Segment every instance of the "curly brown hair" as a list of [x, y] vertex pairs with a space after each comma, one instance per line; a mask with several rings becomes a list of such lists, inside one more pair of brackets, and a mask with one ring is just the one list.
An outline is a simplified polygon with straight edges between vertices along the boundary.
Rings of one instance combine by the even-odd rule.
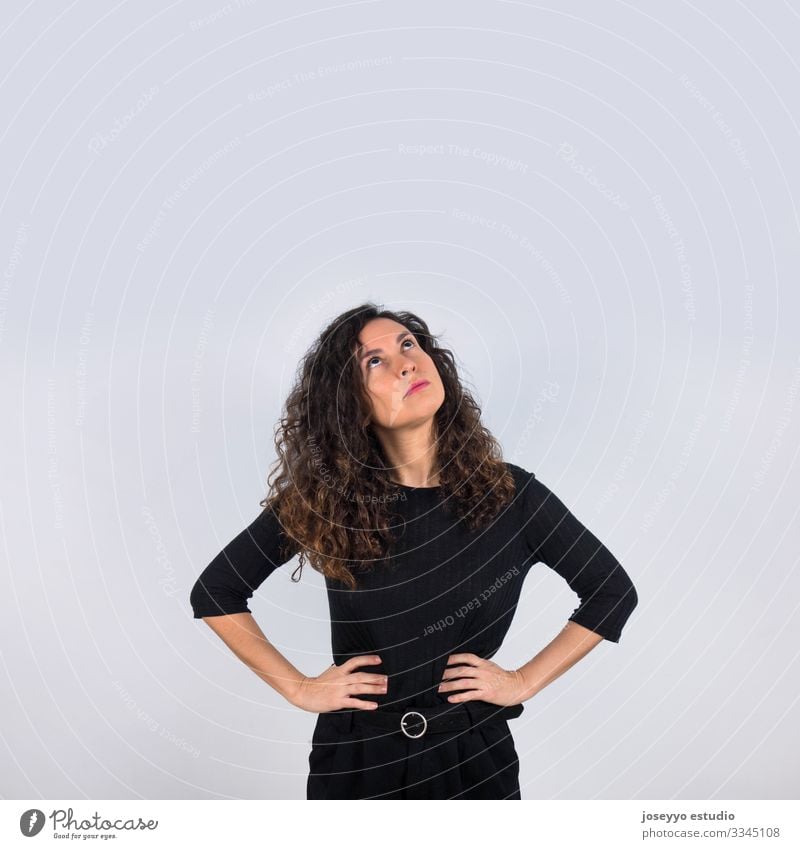
[[391, 479], [385, 456], [370, 423], [371, 406], [355, 354], [361, 329], [374, 318], [391, 318], [412, 333], [437, 367], [445, 390], [445, 399], [434, 416], [433, 432], [436, 448], [432, 477], [437, 474], [446, 509], [473, 530], [486, 525], [515, 496], [515, 480], [503, 461], [501, 446], [480, 420], [480, 408], [460, 381], [452, 352], [440, 345], [423, 320], [409, 311], [392, 312], [368, 301], [333, 318], [306, 353], [298, 366], [295, 384], [288, 396], [274, 437], [278, 459], [267, 480], [270, 494], [259, 504], [274, 511], [300, 560], [300, 574], [306, 558], [315, 570], [354, 589], [357, 585], [354, 572], [386, 557], [395, 538], [389, 525], [391, 513], [387, 505], [400, 495], [400, 487]]

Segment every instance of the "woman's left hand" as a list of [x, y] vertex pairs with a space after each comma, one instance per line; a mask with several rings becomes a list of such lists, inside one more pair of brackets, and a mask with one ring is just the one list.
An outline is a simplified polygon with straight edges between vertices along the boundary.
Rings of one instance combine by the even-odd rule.
[[448, 696], [448, 701], [454, 703], [478, 700], [505, 707], [522, 703], [525, 699], [526, 685], [519, 670], [507, 671], [492, 661], [470, 653], [459, 653], [448, 656], [448, 664], [452, 665], [444, 670], [442, 682], [437, 691], [444, 694], [454, 691], [467, 690], [469, 691]]

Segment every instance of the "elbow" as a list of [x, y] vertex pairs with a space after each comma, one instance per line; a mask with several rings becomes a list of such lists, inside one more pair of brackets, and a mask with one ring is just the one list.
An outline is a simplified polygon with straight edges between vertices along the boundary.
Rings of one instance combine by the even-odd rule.
[[622, 595], [618, 597], [615, 606], [617, 613], [617, 625], [614, 636], [611, 640], [613, 642], [619, 642], [621, 634], [638, 603], [638, 595], [632, 581]]
[[638, 604], [638, 594], [633, 583], [629, 582], [628, 588], [623, 595], [621, 601], [622, 604], [627, 607], [628, 615], [635, 609]]
[[627, 586], [618, 593], [614, 605], [621, 624], [620, 629], [627, 621], [638, 604], [638, 594], [633, 583], [628, 578]]
[[250, 596], [243, 596], [228, 588], [210, 586], [203, 583], [199, 578], [191, 590], [189, 597], [189, 602], [195, 619], [200, 619], [212, 616], [218, 616], [244, 612], [251, 613], [247, 603]]
[[202, 618], [201, 611], [205, 609], [210, 601], [209, 596], [199, 579], [197, 580], [190, 591], [189, 598], [189, 605], [192, 610], [194, 618]]
[[223, 612], [220, 608], [220, 604], [218, 594], [211, 590], [199, 578], [195, 583], [189, 595], [189, 601], [192, 611], [194, 619], [199, 619], [211, 615], [218, 615]]
[[607, 589], [608, 594], [614, 597], [614, 606], [623, 620], [628, 618], [638, 604], [638, 594], [635, 585], [628, 574], [618, 562]]
[[623, 631], [631, 615], [638, 603], [638, 595], [632, 582], [628, 581], [626, 587], [618, 587], [613, 593], [609, 592], [598, 599], [599, 609], [597, 614], [600, 621], [598, 627], [593, 628], [606, 640], [613, 643], [619, 643]]

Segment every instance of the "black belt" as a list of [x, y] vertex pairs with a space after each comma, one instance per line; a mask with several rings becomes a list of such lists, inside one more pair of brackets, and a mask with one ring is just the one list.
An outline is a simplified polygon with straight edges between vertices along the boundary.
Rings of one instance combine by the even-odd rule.
[[502, 707], [483, 702], [479, 703], [473, 701], [459, 704], [430, 707], [408, 706], [401, 710], [390, 710], [379, 708], [373, 710], [351, 709], [330, 712], [326, 715], [335, 715], [342, 718], [336, 724], [343, 731], [349, 731], [354, 723], [402, 734], [411, 739], [416, 739], [427, 735], [462, 730], [493, 720], [505, 720], [518, 717], [523, 711], [523, 704]]

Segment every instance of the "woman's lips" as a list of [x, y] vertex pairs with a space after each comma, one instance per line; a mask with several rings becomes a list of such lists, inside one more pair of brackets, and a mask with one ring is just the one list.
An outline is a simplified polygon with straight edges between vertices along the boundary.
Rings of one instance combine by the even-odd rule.
[[429, 381], [425, 380], [424, 381], [420, 381], [413, 384], [406, 394], [405, 398], [429, 385]]

